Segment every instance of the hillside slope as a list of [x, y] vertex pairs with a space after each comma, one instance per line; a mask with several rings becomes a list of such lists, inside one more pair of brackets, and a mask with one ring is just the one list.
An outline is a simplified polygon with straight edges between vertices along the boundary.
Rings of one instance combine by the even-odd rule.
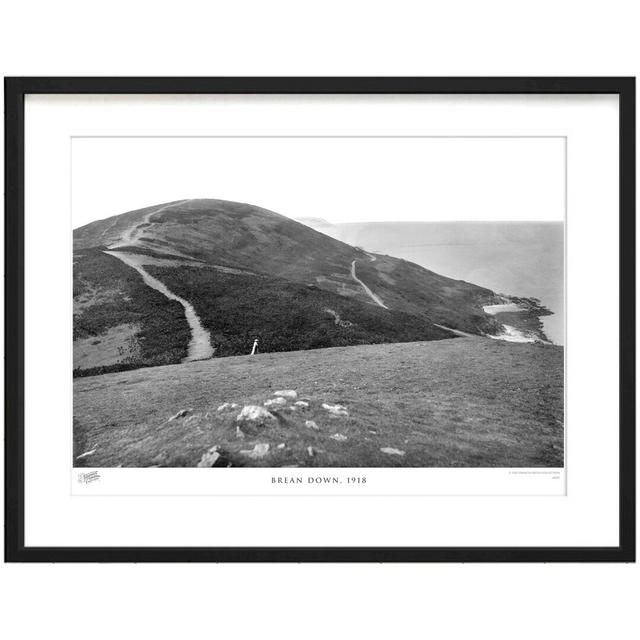
[[[401, 259], [367, 253], [274, 212], [250, 205], [216, 200], [183, 200], [137, 210], [86, 225], [74, 231], [74, 338], [78, 340], [74, 367], [77, 374], [96, 373], [184, 360], [189, 347], [189, 326], [179, 310], [193, 308], [209, 337], [214, 356], [246, 354], [257, 337], [263, 352], [348, 345], [442, 339], [454, 335], [435, 324], [475, 334], [499, 334], [503, 325], [483, 311], [483, 306], [501, 302], [491, 290], [448, 278]], [[173, 299], [159, 297], [148, 285], [153, 278], [170, 290]], [[139, 302], [153, 298], [157, 313]]]
[[[378, 467], [382, 466], [479, 467], [561, 467], [563, 463], [563, 348], [550, 345], [506, 343], [476, 337], [435, 341], [336, 348], [224, 358], [105, 375], [74, 380], [74, 457], [76, 466], [195, 466], [211, 447], [218, 446], [226, 461], [234, 466]], [[263, 405], [279, 389], [294, 390], [305, 405], [295, 405], [293, 399], [271, 409], [275, 418], [261, 427], [244, 426], [238, 433], [236, 417], [244, 405]], [[269, 445], [265, 456], [255, 459], [246, 454], [258, 445]], [[347, 414], [333, 415], [322, 404], [341, 405]], [[183, 410], [185, 415], [169, 420]]]
[[341, 241], [377, 253], [387, 253], [407, 260], [452, 278], [461, 279], [489, 288], [498, 293], [538, 298], [554, 313], [543, 318], [545, 334], [556, 344], [563, 344], [564, 333], [564, 224], [560, 222], [519, 222], [515, 221], [495, 222], [449, 222], [437, 221], [403, 222], [399, 221], [331, 224], [323, 220], [299, 219], [305, 224]]

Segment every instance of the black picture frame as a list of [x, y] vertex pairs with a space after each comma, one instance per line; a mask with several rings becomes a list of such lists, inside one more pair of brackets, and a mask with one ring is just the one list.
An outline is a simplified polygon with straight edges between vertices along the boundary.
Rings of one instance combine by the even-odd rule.
[[[5, 561], [10, 562], [635, 562], [635, 78], [623, 77], [229, 77], [5, 77], [5, 485]], [[26, 547], [24, 537], [24, 320], [24, 96], [30, 94], [228, 94], [616, 94], [619, 98], [619, 141], [620, 291], [620, 315], [619, 532], [619, 545], [614, 547], [372, 547], [217, 547]]]

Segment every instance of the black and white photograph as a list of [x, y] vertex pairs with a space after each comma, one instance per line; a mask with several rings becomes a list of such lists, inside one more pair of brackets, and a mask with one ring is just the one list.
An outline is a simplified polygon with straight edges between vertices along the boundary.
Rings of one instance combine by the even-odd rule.
[[372, 562], [438, 561], [625, 561], [633, 557], [633, 392], [633, 214], [633, 80], [621, 78], [299, 79], [46, 78], [10, 81], [9, 137], [8, 246], [9, 353], [7, 387], [17, 401], [7, 404], [11, 525], [8, 536], [13, 557], [26, 560]]
[[565, 450], [564, 412], [566, 140], [563, 136], [446, 137], [412, 136], [74, 137], [71, 144], [73, 252], [73, 467], [318, 468], [564, 468]]

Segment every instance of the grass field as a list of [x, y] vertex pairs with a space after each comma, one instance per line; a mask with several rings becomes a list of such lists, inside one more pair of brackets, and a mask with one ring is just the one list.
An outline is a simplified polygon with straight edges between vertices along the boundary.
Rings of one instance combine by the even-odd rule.
[[[438, 341], [346, 347], [225, 358], [75, 379], [74, 384], [74, 458], [90, 450], [95, 452], [76, 460], [76, 466], [195, 466], [206, 451], [216, 444], [233, 466], [378, 467], [382, 466], [475, 467], [557, 467], [563, 465], [563, 348], [550, 345], [517, 344], [480, 338], [464, 338]], [[236, 417], [243, 404], [262, 405], [277, 389], [293, 389], [310, 407], [292, 409], [290, 400], [265, 427], [242, 427], [244, 438], [237, 438]], [[256, 444], [269, 444], [268, 454], [254, 460], [240, 451], [252, 450]], [[344, 405], [349, 416], [331, 416], [321, 403]], [[224, 402], [239, 404], [236, 410], [217, 410]], [[169, 418], [185, 408], [190, 414], [169, 422]], [[395, 448], [405, 455], [382, 453], [381, 448]], [[318, 431], [304, 426], [307, 420], [317, 423]]]

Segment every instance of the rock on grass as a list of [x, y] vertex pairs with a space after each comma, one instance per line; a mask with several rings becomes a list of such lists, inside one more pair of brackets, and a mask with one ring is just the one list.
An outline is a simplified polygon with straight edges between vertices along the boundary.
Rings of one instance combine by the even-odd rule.
[[270, 449], [270, 445], [266, 443], [259, 443], [254, 446], [253, 450], [241, 450], [240, 453], [249, 457], [253, 459], [261, 458], [267, 455]]
[[238, 407], [237, 403], [233, 403], [226, 402], [219, 406], [218, 405], [217, 411], [220, 412], [227, 410], [239, 408]]
[[98, 447], [94, 447], [94, 448], [81, 454], [77, 456], [76, 455], [76, 459], [81, 459], [92, 455], [96, 452], [97, 448]]
[[273, 393], [273, 395], [278, 396], [289, 399], [294, 400], [297, 398], [297, 392], [294, 390], [278, 390]]
[[210, 448], [201, 458], [196, 467], [202, 468], [223, 467], [230, 466], [228, 461], [223, 456], [220, 447], [216, 445]]
[[286, 403], [286, 399], [283, 397], [276, 397], [278, 398], [268, 399], [268, 400], [264, 402], [264, 406], [267, 407], [282, 407], [287, 404]]
[[236, 418], [237, 422], [247, 422], [262, 425], [269, 421], [276, 420], [275, 416], [269, 412], [266, 408], [256, 405], [245, 405]]
[[379, 450], [382, 452], [389, 455], [393, 455], [404, 456], [405, 452], [401, 450], [395, 448], [389, 447], [384, 447]]
[[184, 409], [179, 411], [175, 414], [175, 415], [170, 418], [169, 417], [169, 422], [178, 419], [188, 416], [191, 412], [191, 410], [189, 409]]
[[333, 405], [328, 404], [324, 402], [321, 407], [328, 411], [330, 415], [335, 416], [349, 416], [347, 409], [343, 406], [339, 404]]

